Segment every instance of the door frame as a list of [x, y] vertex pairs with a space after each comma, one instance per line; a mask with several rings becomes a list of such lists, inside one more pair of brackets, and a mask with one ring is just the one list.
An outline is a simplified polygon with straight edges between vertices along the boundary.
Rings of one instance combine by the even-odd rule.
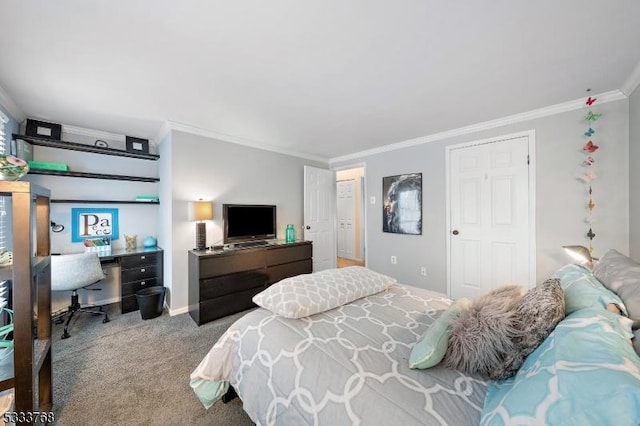
[[[368, 242], [369, 238], [367, 237], [368, 221], [368, 210], [366, 201], [367, 199], [367, 171], [366, 162], [356, 162], [358, 163], [343, 164], [339, 166], [331, 166], [331, 170], [335, 172], [358, 168], [363, 168], [364, 170], [363, 176], [362, 199], [363, 223], [362, 227], [363, 227], [361, 234], [365, 242], [361, 242], [364, 253], [364, 260], [365, 266], [368, 265]], [[336, 229], [336, 235], [337, 233], [337, 227]]]
[[529, 165], [528, 169], [529, 215], [529, 279], [528, 288], [535, 286], [537, 277], [536, 270], [536, 199], [535, 182], [536, 184], [535, 137], [535, 129], [477, 140], [458, 144], [445, 146], [445, 172], [446, 183], [445, 196], [446, 204], [445, 208], [446, 220], [446, 282], [447, 296], [451, 297], [451, 218], [450, 199], [451, 195], [450, 190], [450, 171], [451, 151], [455, 149], [463, 149], [467, 147], [492, 143], [524, 137], [528, 137], [528, 149]]

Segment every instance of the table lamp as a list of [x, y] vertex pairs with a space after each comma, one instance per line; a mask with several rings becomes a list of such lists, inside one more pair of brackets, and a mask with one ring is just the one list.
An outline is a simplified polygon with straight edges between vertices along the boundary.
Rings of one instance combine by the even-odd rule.
[[189, 211], [188, 218], [192, 221], [196, 221], [196, 250], [206, 250], [206, 225], [204, 221], [213, 219], [213, 203], [206, 201], [199, 200], [194, 202], [189, 202]]
[[568, 254], [574, 259], [578, 261], [586, 266], [590, 269], [593, 269], [594, 261], [597, 261], [598, 259], [592, 256], [588, 248], [580, 245], [567, 245], [563, 247]]

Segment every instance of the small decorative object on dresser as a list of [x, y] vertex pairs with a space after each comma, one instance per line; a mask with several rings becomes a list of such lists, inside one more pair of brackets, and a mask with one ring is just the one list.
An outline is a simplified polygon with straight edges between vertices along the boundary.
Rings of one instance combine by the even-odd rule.
[[132, 251], [136, 250], [137, 244], [137, 236], [136, 234], [130, 235], [125, 234], [126, 250], [128, 251]]
[[155, 248], [157, 245], [157, 241], [155, 237], [151, 236], [146, 236], [143, 242], [143, 247], [146, 249], [151, 248]]
[[288, 224], [286, 230], [286, 241], [287, 243], [291, 243], [296, 241], [295, 230], [294, 225], [292, 224]]

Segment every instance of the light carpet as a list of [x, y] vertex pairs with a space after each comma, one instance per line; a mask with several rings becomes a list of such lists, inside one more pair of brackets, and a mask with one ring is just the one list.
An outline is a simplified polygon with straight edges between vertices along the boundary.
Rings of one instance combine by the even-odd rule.
[[189, 386], [189, 375], [224, 331], [245, 313], [240, 313], [211, 322], [198, 327], [187, 313], [171, 317], [166, 313], [154, 319], [142, 320], [139, 311], [120, 315], [118, 305], [109, 305], [108, 310], [111, 322], [103, 324], [101, 318], [88, 314], [82, 314], [72, 320], [69, 330], [71, 337], [61, 341], [63, 325], [53, 324], [53, 409], [57, 425], [66, 426], [97, 424], [108, 425], [228, 425], [241, 426], [254, 424], [242, 409], [241, 400], [237, 398], [226, 404], [219, 402], [206, 411]]

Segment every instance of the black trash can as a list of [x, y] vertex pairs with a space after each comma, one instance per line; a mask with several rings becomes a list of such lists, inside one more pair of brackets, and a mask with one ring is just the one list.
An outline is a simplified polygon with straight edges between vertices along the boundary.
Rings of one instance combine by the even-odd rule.
[[138, 291], [135, 295], [137, 300], [141, 316], [143, 320], [155, 318], [162, 314], [164, 298], [166, 289], [164, 286], [152, 286]]

